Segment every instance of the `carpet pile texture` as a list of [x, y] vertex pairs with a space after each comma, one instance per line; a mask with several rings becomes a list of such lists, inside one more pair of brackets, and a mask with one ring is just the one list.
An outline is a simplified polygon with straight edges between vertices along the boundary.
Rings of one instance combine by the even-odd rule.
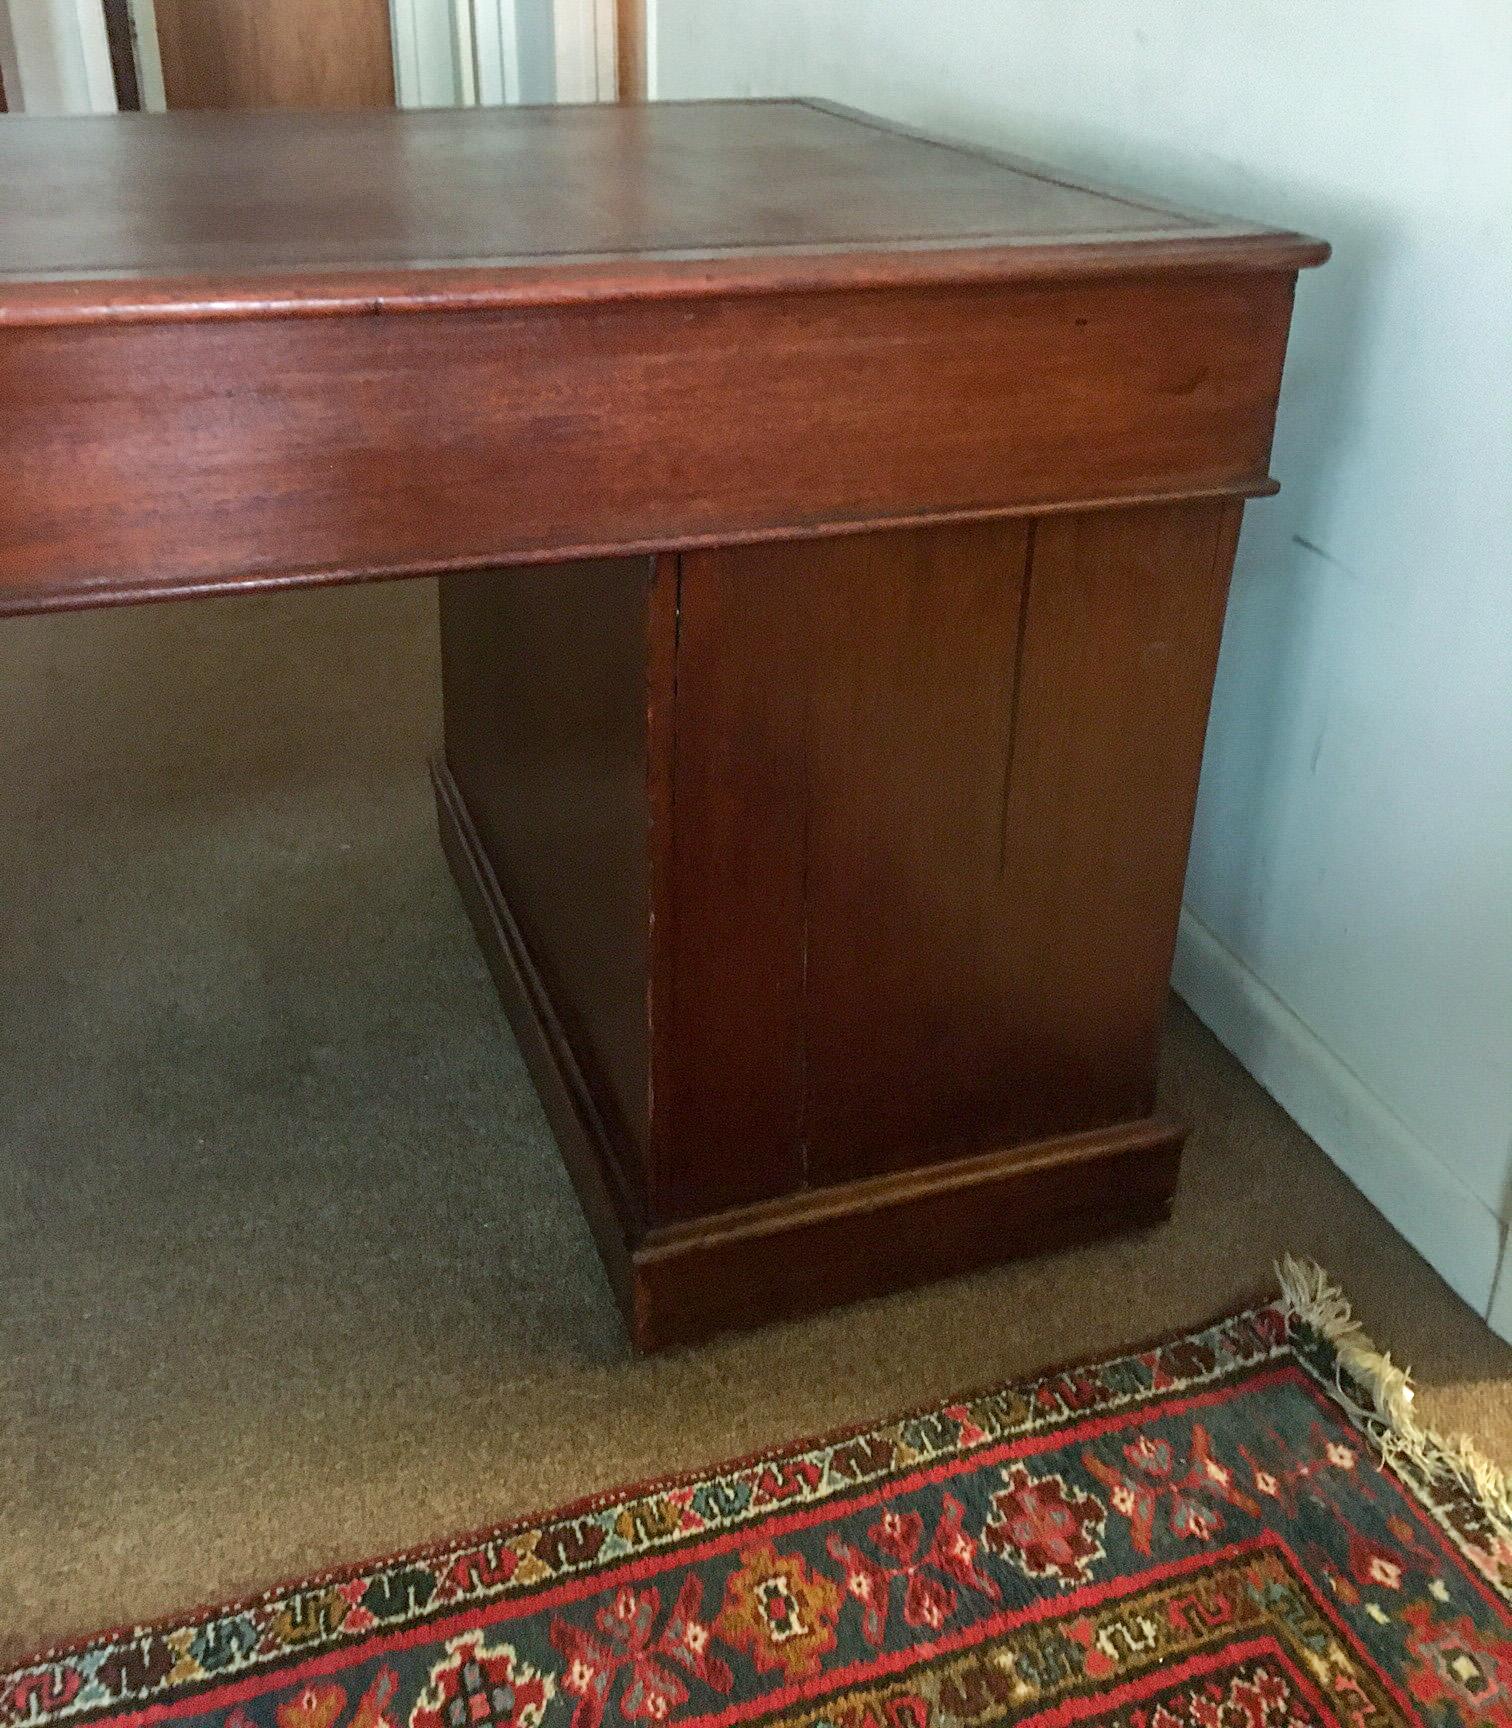
[[779, 1728], [983, 1728], [987, 1723], [1101, 1724], [1117, 1728], [1359, 1728], [1369, 1724], [1500, 1725], [1512, 1719], [1512, 1525], [1500, 1473], [1417, 1430], [1392, 1366], [1361, 1338], [1340, 1298], [1315, 1279], [1319, 1301], [1297, 1301], [1295, 1275], [1280, 1299], [1119, 1360], [1049, 1374], [866, 1429], [778, 1450], [722, 1468], [608, 1495], [450, 1544], [312, 1580], [158, 1627], [105, 1635], [0, 1676], [0, 1723], [21, 1728], [172, 1720], [228, 1728], [726, 1728], [756, 1720]]

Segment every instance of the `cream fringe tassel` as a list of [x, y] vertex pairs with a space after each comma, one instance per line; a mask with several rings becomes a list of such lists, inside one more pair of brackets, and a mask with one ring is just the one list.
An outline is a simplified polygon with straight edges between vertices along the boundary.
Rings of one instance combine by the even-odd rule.
[[1387, 1353], [1379, 1352], [1352, 1313], [1348, 1300], [1317, 1264], [1287, 1254], [1277, 1268], [1284, 1306], [1290, 1316], [1307, 1324], [1332, 1346], [1338, 1363], [1370, 1400], [1370, 1407], [1361, 1406], [1336, 1379], [1335, 1395], [1357, 1424], [1372, 1438], [1387, 1465], [1425, 1481], [1454, 1480], [1480, 1504], [1502, 1539], [1512, 1544], [1512, 1482], [1501, 1468], [1481, 1454], [1466, 1436], [1444, 1437], [1418, 1423], [1412, 1411], [1414, 1394], [1408, 1372], [1395, 1364]]

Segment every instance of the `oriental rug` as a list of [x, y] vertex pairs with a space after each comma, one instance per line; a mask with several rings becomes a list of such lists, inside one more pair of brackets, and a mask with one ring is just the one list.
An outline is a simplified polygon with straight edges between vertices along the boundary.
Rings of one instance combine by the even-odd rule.
[[1405, 1376], [1374, 1351], [1317, 1269], [1288, 1262], [1280, 1298], [1123, 1359], [1055, 1373], [844, 1435], [795, 1444], [733, 1465], [599, 1498], [446, 1545], [271, 1590], [259, 1598], [49, 1651], [0, 1678], [0, 1725], [199, 1722], [223, 1728], [736, 1728], [974, 1728], [1019, 1722], [1128, 1728], [1356, 1728], [1398, 1723], [1512, 1728], [1512, 1508], [1503, 1478], [1465, 1445], [1448, 1445], [1415, 1426]]

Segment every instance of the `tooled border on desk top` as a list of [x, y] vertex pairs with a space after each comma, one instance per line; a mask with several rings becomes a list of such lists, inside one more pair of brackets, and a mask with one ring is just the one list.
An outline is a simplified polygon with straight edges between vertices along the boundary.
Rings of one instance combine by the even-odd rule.
[[356, 266], [333, 263], [229, 272], [146, 275], [123, 271], [0, 273], [0, 326], [42, 326], [487, 310], [637, 299], [691, 299], [717, 296], [1026, 283], [1177, 272], [1294, 271], [1326, 262], [1332, 248], [1304, 235], [1206, 215], [1137, 193], [1085, 185], [1049, 167], [1002, 152], [935, 137], [829, 101], [803, 99], [802, 106], [1143, 210], [1168, 220], [1143, 231], [1090, 231], [1067, 237], [983, 233], [931, 238], [900, 236], [879, 247], [833, 242], [614, 253], [465, 257]]

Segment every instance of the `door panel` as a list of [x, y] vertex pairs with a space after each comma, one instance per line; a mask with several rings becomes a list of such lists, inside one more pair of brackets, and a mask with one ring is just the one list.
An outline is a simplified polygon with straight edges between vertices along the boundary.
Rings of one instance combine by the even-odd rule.
[[392, 106], [394, 89], [388, 0], [156, 0], [156, 22], [166, 102], [169, 109], [306, 108], [363, 108]]

